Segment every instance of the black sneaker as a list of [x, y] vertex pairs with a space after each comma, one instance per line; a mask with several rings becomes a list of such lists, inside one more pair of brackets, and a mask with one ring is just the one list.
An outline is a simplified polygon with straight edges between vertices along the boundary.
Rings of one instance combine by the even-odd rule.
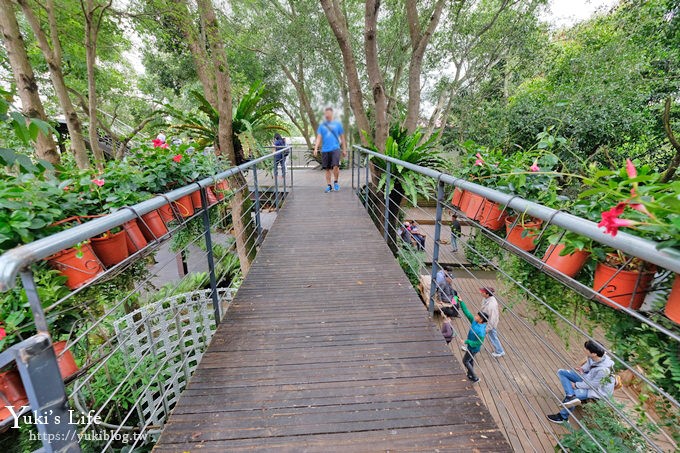
[[479, 377], [475, 377], [467, 376], [467, 377], [472, 383], [476, 383], [480, 381], [480, 379]]
[[563, 418], [561, 414], [557, 413], [559, 414], [555, 414], [547, 415], [548, 420], [554, 423], [558, 424], [562, 424], [566, 422], [567, 420]]
[[575, 396], [566, 396], [563, 400], [561, 404], [565, 407], [567, 408], [571, 408], [577, 406], [581, 404], [581, 400]]

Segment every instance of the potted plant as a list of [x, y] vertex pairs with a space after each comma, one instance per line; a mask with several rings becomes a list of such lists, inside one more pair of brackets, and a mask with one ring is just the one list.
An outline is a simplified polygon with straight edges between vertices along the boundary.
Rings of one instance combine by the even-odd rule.
[[557, 232], [548, 237], [549, 245], [542, 259], [545, 264], [551, 268], [573, 279], [582, 269], [591, 255], [592, 240], [581, 236], [571, 232]]
[[598, 262], [594, 276], [593, 290], [608, 298], [597, 298], [602, 302], [615, 308], [624, 307], [638, 310], [644, 301], [654, 276], [655, 268], [636, 258], [631, 260], [619, 251], [608, 254], [605, 262]]

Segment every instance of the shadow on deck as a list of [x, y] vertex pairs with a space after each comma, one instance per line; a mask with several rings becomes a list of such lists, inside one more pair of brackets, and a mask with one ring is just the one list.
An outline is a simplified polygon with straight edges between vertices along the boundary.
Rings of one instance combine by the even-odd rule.
[[349, 189], [330, 194], [297, 185], [268, 235], [250, 271], [189, 384], [172, 413], [154, 451], [207, 451], [262, 450], [369, 451], [404, 450], [507, 451], [511, 448], [421, 304], [420, 300], [362, 207]]

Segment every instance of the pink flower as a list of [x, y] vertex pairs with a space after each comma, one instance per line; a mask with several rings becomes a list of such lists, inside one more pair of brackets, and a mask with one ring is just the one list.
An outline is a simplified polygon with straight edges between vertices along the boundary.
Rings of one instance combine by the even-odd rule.
[[484, 164], [483, 160], [479, 159], [477, 159], [474, 164], [474, 166], [483, 166]]
[[160, 148], [166, 149], [170, 146], [166, 143], [164, 143], [160, 145]]
[[4, 328], [0, 327], [0, 340], [4, 339], [7, 335], [6, 334], [6, 330]]
[[598, 227], [604, 227], [607, 234], [611, 234], [612, 236], [616, 236], [619, 228], [632, 226], [638, 224], [638, 222], [626, 219], [620, 219], [619, 216], [622, 215], [628, 203], [626, 202], [620, 202], [614, 207], [607, 211], [601, 212], [602, 220], [598, 223]]
[[481, 154], [480, 153], [476, 153], [476, 158], [483, 161], [483, 158]]
[[173, 158], [172, 158], [175, 162], [179, 163], [181, 160], [183, 156], [180, 154], [176, 154], [178, 155], [173, 156]]
[[69, 191], [71, 190], [69, 186], [65, 186], [63, 189], [63, 191]]
[[629, 178], [632, 179], [637, 177], [637, 171], [634, 165], [630, 159], [626, 159], [626, 171], [628, 175]]
[[161, 146], [165, 144], [165, 142], [157, 138], [156, 138], [152, 140], [152, 143], [154, 147], [163, 147]]
[[533, 172], [538, 172], [540, 171], [540, 167], [538, 165], [536, 159], [531, 166], [529, 168], [530, 171]]
[[102, 187], [105, 183], [104, 179], [93, 179], [92, 182], [93, 183], [99, 187]]

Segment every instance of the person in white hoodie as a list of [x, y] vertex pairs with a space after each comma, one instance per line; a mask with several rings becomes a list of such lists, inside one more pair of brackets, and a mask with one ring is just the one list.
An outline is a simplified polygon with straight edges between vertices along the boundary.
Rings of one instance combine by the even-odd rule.
[[499, 322], [499, 309], [498, 302], [494, 295], [495, 289], [491, 287], [481, 287], [480, 291], [484, 298], [481, 308], [481, 311], [487, 314], [489, 318], [486, 328], [486, 335], [493, 346], [494, 352], [492, 352], [492, 356], [499, 358], [504, 356], [505, 352], [500, 342], [497, 331], [497, 327]]
[[587, 340], [584, 345], [587, 357], [586, 362], [575, 370], [559, 369], [557, 374], [565, 393], [565, 397], [560, 404], [563, 408], [560, 413], [548, 415], [548, 420], [554, 423], [563, 423], [568, 420], [571, 408], [581, 404], [583, 400], [591, 399], [610, 398], [613, 394], [617, 382], [613, 371], [614, 361], [607, 355], [603, 346], [592, 340]]

